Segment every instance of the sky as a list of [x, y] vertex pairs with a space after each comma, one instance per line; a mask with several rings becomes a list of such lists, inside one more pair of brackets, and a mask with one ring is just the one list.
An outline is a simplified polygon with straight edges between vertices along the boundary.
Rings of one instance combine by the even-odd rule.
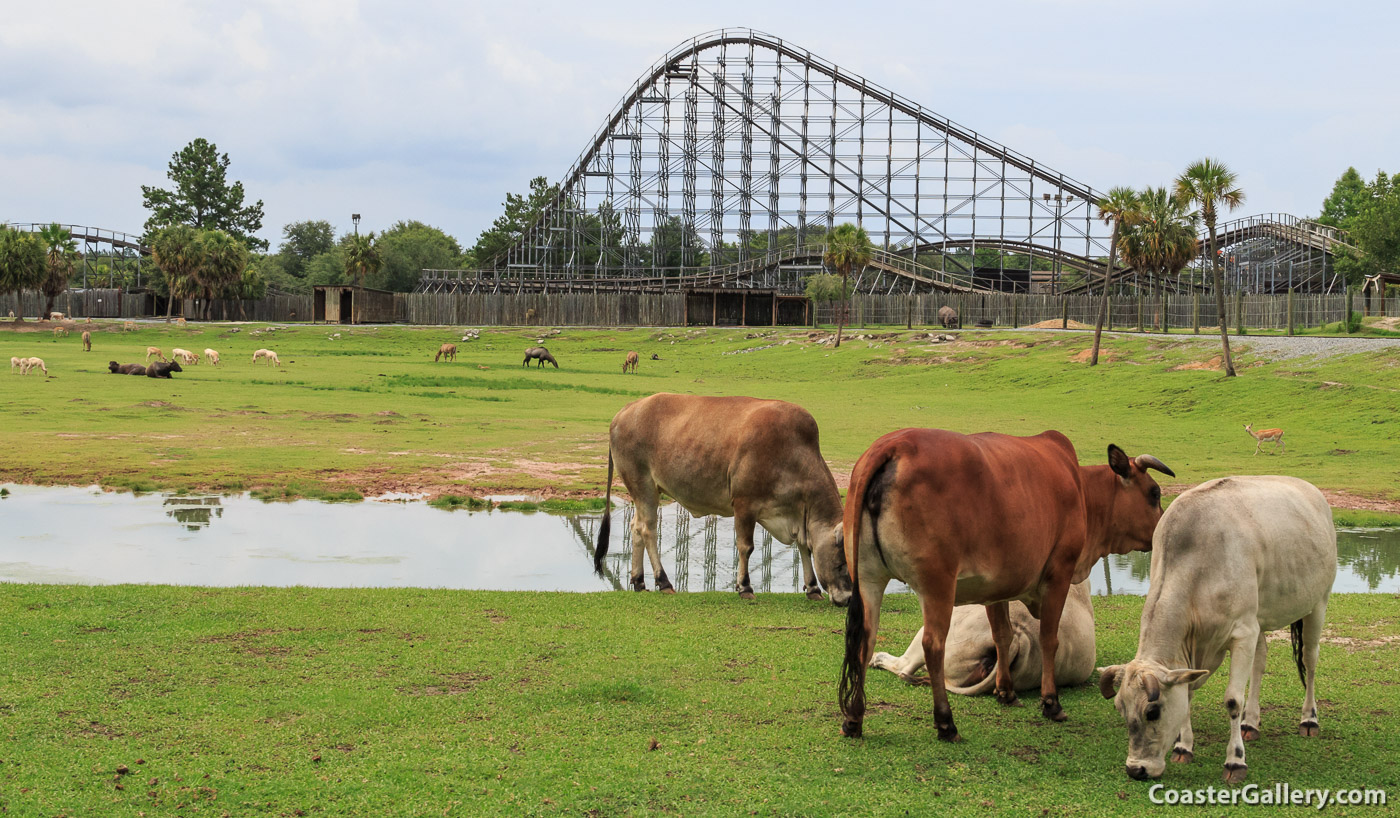
[[322, 218], [348, 233], [351, 213], [362, 213], [361, 230], [382, 230], [401, 220], [423, 220], [470, 245], [500, 212], [506, 192], [524, 192], [535, 175], [559, 180], [637, 78], [667, 51], [698, 34], [722, 27], [748, 27], [783, 38], [1092, 187], [1164, 185], [1193, 160], [1212, 155], [1235, 170], [1248, 199], [1237, 215], [1279, 212], [1313, 216], [1343, 170], [1400, 172], [1400, 3], [1069, 0], [887, 3], [651, 2], [332, 2], [328, 0], [223, 3], [134, 0], [6, 4], [0, 42], [0, 221], [73, 223], [140, 234], [146, 217], [140, 185], [166, 186], [170, 157], [194, 138], [206, 138], [231, 157], [229, 175], [266, 206], [262, 236], [276, 248], [288, 222]]

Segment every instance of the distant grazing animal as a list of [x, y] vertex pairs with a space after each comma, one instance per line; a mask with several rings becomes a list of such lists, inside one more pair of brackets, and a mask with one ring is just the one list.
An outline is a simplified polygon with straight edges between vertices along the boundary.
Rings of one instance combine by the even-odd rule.
[[51, 312], [49, 315], [49, 321], [60, 321], [64, 320], [65, 316], [62, 312]]
[[434, 359], [435, 362], [444, 357], [450, 361], [455, 361], [455, 356], [457, 352], [457, 345], [450, 343], [446, 343], [441, 345]]
[[180, 348], [173, 348], [171, 354], [171, 358], [187, 365], [198, 364], [198, 356], [193, 352]]
[[24, 359], [12, 355], [11, 362], [11, 370], [12, 374], [18, 369], [23, 370], [23, 365]]
[[135, 323], [130, 321], [124, 321], [122, 327], [123, 332], [130, 331], [135, 331], [137, 328]]
[[178, 361], [173, 361], [169, 362], [159, 362], [152, 364], [147, 368], [145, 373], [147, 377], [156, 378], [162, 378], [171, 379], [171, 373], [183, 371]]
[[1214, 479], [1181, 494], [1163, 515], [1153, 540], [1149, 589], [1143, 608], [1137, 654], [1130, 663], [1100, 669], [1100, 690], [1125, 719], [1128, 729], [1127, 775], [1137, 780], [1162, 777], [1169, 746], [1175, 762], [1189, 762], [1195, 757], [1190, 712], [1193, 693], [1220, 666], [1228, 650], [1231, 663], [1224, 704], [1230, 721], [1224, 767], [1224, 781], [1238, 784], [1247, 777], [1244, 742], [1260, 738], [1260, 689], [1266, 659], [1268, 632], [1290, 625], [1293, 659], [1305, 690], [1298, 731], [1304, 736], [1319, 736], [1315, 677], [1326, 610], [1337, 567], [1336, 535], [1331, 510], [1322, 493], [1308, 482], [1285, 476], [1245, 476]]
[[8, 312], [8, 318], [13, 319], [15, 318], [15, 313], [11, 310], [9, 311]]
[[925, 627], [923, 645], [934, 698], [934, 721], [939, 739], [955, 742], [958, 736], [945, 688], [944, 663], [947, 634], [955, 604], [984, 604], [997, 648], [995, 695], [1005, 705], [1017, 701], [1011, 674], [1009, 601], [1020, 599], [1039, 620], [1042, 667], [1040, 704], [1044, 717], [1064, 721], [1054, 674], [1060, 621], [1070, 586], [1087, 578], [1092, 566], [1106, 554], [1148, 550], [1160, 514], [1160, 489], [1147, 470], [1174, 473], [1150, 454], [1131, 458], [1115, 445], [1108, 446], [1108, 465], [1080, 466], [1074, 447], [1064, 435], [1052, 430], [1030, 438], [990, 433], [967, 435], [933, 429], [903, 429], [879, 438], [858, 460], [852, 472], [844, 516], [846, 555], [854, 587], [846, 624], [845, 653], [838, 692], [845, 736], [860, 737], [865, 707], [865, 675], [871, 658], [885, 589], [890, 579], [901, 579], [918, 594]]
[[53, 328], [53, 333], [55, 338], [61, 336], [65, 336], [69, 335], [69, 329], [64, 326], [58, 326]]
[[525, 323], [531, 323], [535, 320], [537, 316], [537, 312], [535, 308], [529, 308], [526, 312], [524, 317]]
[[21, 374], [27, 374], [37, 368], [43, 371], [45, 377], [49, 377], [45, 363], [41, 358], [35, 357], [30, 357], [22, 361]]
[[89, 316], [90, 317], [86, 317], [84, 323], [86, 324], [90, 324], [94, 323], [92, 318]]
[[[947, 690], [960, 695], [985, 695], [993, 692], [997, 659], [995, 642], [985, 608], [980, 605], [960, 605], [953, 610], [945, 647], [944, 680]], [[1054, 677], [1057, 686], [1073, 686], [1085, 683], [1093, 673], [1096, 647], [1090, 581], [1086, 579], [1070, 587], [1059, 625], [1059, 642], [1054, 661]], [[1012, 687], [1017, 691], [1039, 688], [1043, 666], [1039, 634], [1039, 622], [1021, 601], [1010, 602], [1011, 652], [1010, 662]], [[890, 671], [913, 685], [924, 680], [916, 675], [925, 665], [923, 637], [925, 630], [921, 628], [901, 658], [882, 652], [874, 654], [869, 666]]]
[[546, 361], [553, 364], [556, 369], [559, 368], [558, 362], [545, 347], [531, 347], [525, 351], [525, 356], [522, 366], [527, 366], [532, 359], [538, 361], [538, 367], [542, 368]]
[[150, 358], [154, 355], [158, 361], [167, 361], [161, 349], [157, 347], [152, 346], [147, 348], [146, 355], [146, 362], [149, 362]]
[[639, 357], [637, 352], [633, 351], [629, 351], [626, 356], [622, 369], [624, 373], [628, 372], [630, 367], [631, 372], [635, 373], [639, 362]]
[[176, 319], [176, 324], [180, 326], [185, 326], [187, 323], [185, 317], [181, 316]]
[[651, 356], [651, 360], [655, 361], [659, 361], [662, 360], [657, 353], [653, 353]]
[[259, 349], [253, 353], [252, 359], [252, 363], [256, 364], [259, 359], [266, 359], [270, 365], [274, 365], [280, 367], [280, 361], [276, 353], [267, 349]]
[[649, 556], [658, 591], [674, 591], [659, 560], [657, 520], [661, 493], [672, 498], [693, 515], [733, 516], [739, 560], [736, 588], [742, 598], [753, 598], [748, 567], [756, 522], [781, 542], [797, 546], [803, 564], [806, 595], [819, 600], [824, 585], [834, 604], [845, 605], [851, 590], [843, 558], [840, 495], [820, 450], [817, 423], [807, 411], [791, 403], [742, 397], [710, 397], [661, 393], [632, 402], [617, 413], [610, 426], [606, 509], [595, 550], [595, 569], [601, 576], [609, 542], [611, 495], [614, 464], [633, 501], [631, 582], [633, 590], [644, 591], [643, 553]]
[[84, 351], [91, 352], [91, 331], [84, 331], [82, 334], [82, 342]]
[[204, 355], [211, 365], [220, 365], [220, 358], [218, 352], [207, 347], [204, 351]]
[[950, 307], [945, 305], [938, 310], [938, 316], [940, 323], [945, 329], [960, 328], [960, 321], [957, 311]]
[[1276, 428], [1262, 430], [1255, 432], [1252, 428], [1252, 424], [1245, 424], [1245, 429], [1252, 437], [1256, 439], [1256, 447], [1255, 456], [1259, 453], [1260, 448], [1264, 442], [1274, 442], [1276, 453], [1282, 453], [1286, 451], [1286, 447], [1283, 440], [1284, 433], [1282, 429]]

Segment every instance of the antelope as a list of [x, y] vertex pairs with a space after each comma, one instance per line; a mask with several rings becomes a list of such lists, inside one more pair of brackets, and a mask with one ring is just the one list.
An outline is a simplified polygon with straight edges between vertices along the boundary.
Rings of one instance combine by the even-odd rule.
[[1271, 442], [1275, 443], [1275, 450], [1281, 453], [1287, 450], [1283, 440], [1284, 430], [1276, 428], [1261, 430], [1257, 432], [1252, 429], [1252, 424], [1245, 424], [1244, 429], [1257, 441], [1255, 455], [1259, 453], [1260, 448], [1264, 442]]

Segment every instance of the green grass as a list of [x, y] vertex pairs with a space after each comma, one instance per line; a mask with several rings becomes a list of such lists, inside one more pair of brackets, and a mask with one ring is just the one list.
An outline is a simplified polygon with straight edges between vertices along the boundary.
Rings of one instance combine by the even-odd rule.
[[[835, 696], [844, 612], [794, 595], [765, 594], [747, 605], [727, 594], [552, 593], [17, 585], [0, 594], [0, 719], [6, 736], [0, 768], [0, 810], [16, 815], [598, 815], [1154, 815], [1146, 784], [1125, 777], [1126, 732], [1118, 715], [1092, 685], [1065, 691], [1066, 724], [1047, 723], [1033, 706], [1005, 709], [988, 697], [952, 700], [964, 741], [953, 746], [935, 741], [929, 691], [872, 670], [865, 739], [841, 739]], [[1285, 646], [1273, 650], [1263, 686], [1263, 738], [1249, 747], [1250, 783], [1302, 787], [1384, 787], [1400, 798], [1400, 736], [1391, 728], [1400, 714], [1400, 598], [1381, 595], [1334, 596], [1320, 662], [1321, 738], [1296, 736], [1301, 690]], [[1195, 698], [1195, 764], [1170, 766], [1163, 784], [1194, 788], [1219, 784], [1226, 731], [1223, 677], [1216, 677]], [[1130, 659], [1136, 642], [1141, 598], [1095, 598], [1099, 665]], [[880, 648], [901, 651], [919, 623], [917, 601], [908, 595], [886, 598]]]
[[1393, 528], [1400, 527], [1400, 514], [1386, 512], [1338, 508], [1333, 510], [1334, 524], [1339, 528]]
[[[269, 334], [262, 325], [154, 325], [126, 334], [98, 325], [92, 354], [84, 354], [78, 341], [15, 331], [0, 323], [0, 354], [44, 356], [54, 378], [8, 376], [0, 393], [6, 445], [0, 448], [0, 481], [87, 484], [142, 490], [257, 490], [284, 498], [300, 491], [376, 493], [602, 495], [609, 420], [622, 406], [641, 395], [662, 391], [783, 398], [805, 406], [820, 423], [823, 453], [840, 474], [882, 433], [910, 426], [1032, 434], [1054, 427], [1068, 434], [1085, 462], [1100, 462], [1109, 442], [1162, 457], [1180, 475], [1172, 490], [1225, 474], [1282, 472], [1364, 498], [1400, 501], [1400, 433], [1400, 353], [1384, 350], [1321, 359], [1263, 360], [1249, 352], [1249, 338], [1236, 339], [1240, 378], [1177, 366], [1202, 363], [1217, 354], [1211, 337], [1106, 335], [1104, 363], [1093, 369], [1074, 359], [1091, 344], [1090, 333], [962, 332], [958, 344], [933, 345], [901, 329], [856, 329], [874, 339], [848, 341], [838, 350], [812, 343], [807, 330], [782, 328], [751, 339], [745, 329], [566, 329], [546, 341], [562, 368], [521, 368], [521, 351], [541, 337], [539, 329], [486, 329], [478, 341], [460, 343], [461, 328], [334, 328], [343, 337], [331, 341], [326, 328], [296, 324]], [[219, 349], [225, 366], [193, 365], [170, 381], [108, 375], [105, 362], [141, 360], [146, 345]], [[1255, 456], [1244, 423], [1287, 430], [1287, 454]], [[249, 362], [253, 348], [276, 348], [284, 364], [280, 370]], [[460, 342], [457, 362], [433, 363], [432, 355], [443, 341]], [[627, 350], [641, 352], [642, 366], [635, 376], [620, 373]]]

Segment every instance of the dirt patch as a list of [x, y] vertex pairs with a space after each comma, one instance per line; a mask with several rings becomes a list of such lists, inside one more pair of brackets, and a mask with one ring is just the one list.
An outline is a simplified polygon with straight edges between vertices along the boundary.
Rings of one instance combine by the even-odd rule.
[[[1087, 348], [1070, 357], [1072, 361], [1078, 363], [1086, 363], [1090, 361], [1092, 357], [1092, 348]], [[1100, 361], [1105, 362], [1111, 361], [1119, 356], [1115, 351], [1109, 349], [1101, 348], [1099, 355]]]
[[471, 691], [479, 683], [491, 680], [492, 676], [468, 672], [460, 672], [449, 674], [443, 674], [444, 684], [412, 686], [408, 686], [396, 688], [398, 692], [405, 695], [417, 696], [457, 695]]
[[[1320, 643], [1341, 646], [1350, 653], [1400, 647], [1400, 635], [1388, 635], [1368, 638], [1328, 635], [1324, 630], [1324, 634], [1320, 639]], [[1286, 630], [1280, 630], [1267, 634], [1267, 642], [1287, 642], [1291, 640], [1290, 632]]]
[[[1062, 319], [1052, 319], [1028, 325], [1026, 329], [1061, 329], [1063, 324]], [[1095, 329], [1093, 325], [1070, 319], [1066, 328], [1076, 330], [1090, 330]]]
[[1171, 368], [1169, 371], [1204, 370], [1219, 371], [1223, 369], [1223, 360], [1221, 356], [1215, 356], [1206, 361], [1197, 361], [1185, 363]]

